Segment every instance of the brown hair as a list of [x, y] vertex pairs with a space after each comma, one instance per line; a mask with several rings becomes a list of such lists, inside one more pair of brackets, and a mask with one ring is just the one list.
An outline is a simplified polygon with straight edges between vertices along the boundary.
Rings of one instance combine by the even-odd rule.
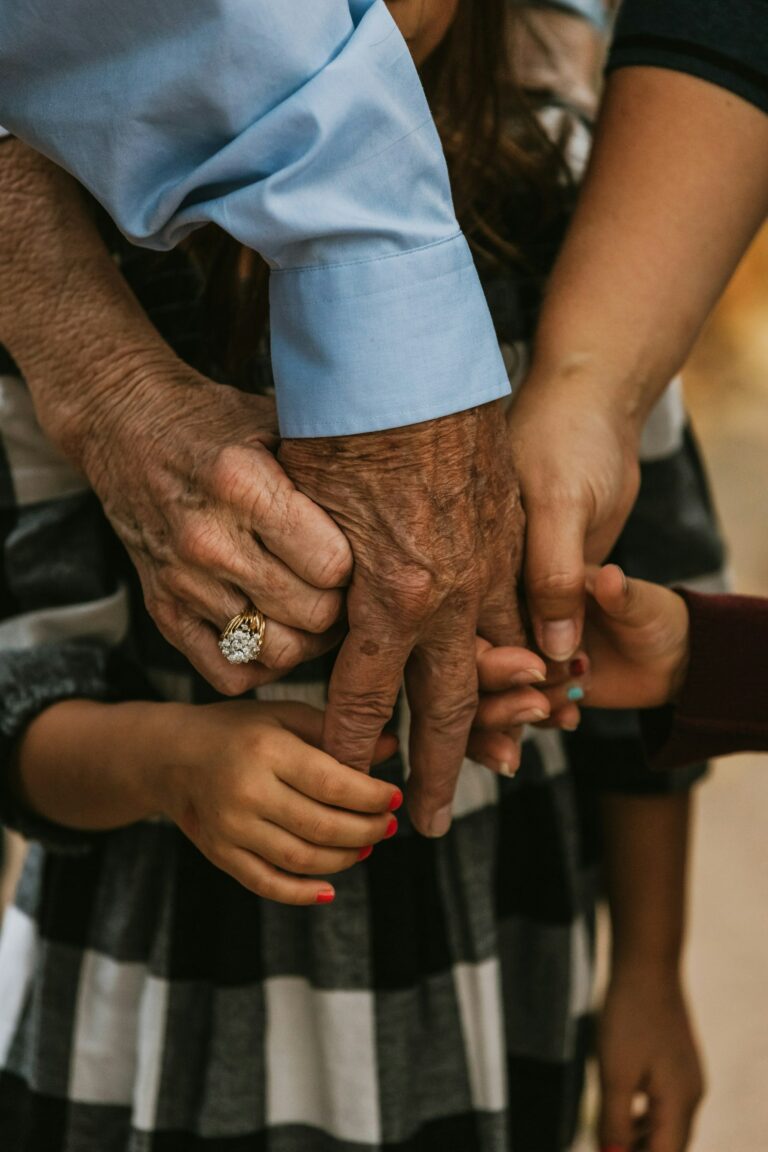
[[[512, 73], [508, 43], [508, 0], [459, 0], [455, 19], [442, 42], [421, 67], [422, 80], [442, 141], [450, 174], [456, 214], [482, 270], [516, 270], [538, 279], [545, 275], [540, 240], [563, 213], [572, 189], [561, 148], [553, 144], [540, 126]], [[268, 268], [261, 258], [218, 230], [208, 228], [193, 235], [187, 244], [201, 264], [206, 280], [205, 312], [210, 322], [209, 343], [215, 360], [236, 383], [254, 352], [268, 321]]]

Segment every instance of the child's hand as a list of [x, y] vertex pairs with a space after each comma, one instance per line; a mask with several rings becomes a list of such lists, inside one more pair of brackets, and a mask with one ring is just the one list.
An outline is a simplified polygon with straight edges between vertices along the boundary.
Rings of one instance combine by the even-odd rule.
[[549, 702], [553, 719], [562, 725], [562, 713], [580, 690], [586, 705], [604, 708], [645, 708], [658, 706], [673, 701], [683, 684], [688, 658], [688, 614], [684, 599], [662, 586], [626, 577], [619, 567], [611, 565], [601, 569], [591, 569], [587, 575], [588, 600], [583, 642], [588, 658], [574, 661], [569, 668], [549, 664], [547, 685], [544, 690]]
[[688, 1147], [693, 1118], [703, 1093], [703, 1075], [677, 970], [639, 964], [614, 972], [603, 1009], [600, 1032], [599, 1056], [602, 1091], [600, 1123], [600, 1147], [611, 1152], [683, 1152]]
[[471, 758], [504, 775], [513, 775], [520, 763], [520, 743], [523, 724], [544, 721], [550, 714], [550, 703], [540, 690], [545, 680], [546, 666], [541, 657], [523, 648], [492, 646], [478, 636], [476, 646], [480, 699], [467, 750]]
[[[175, 822], [211, 862], [261, 897], [284, 903], [305, 905], [330, 902], [336, 893], [328, 883], [306, 878], [344, 871], [369, 854], [372, 846], [395, 833], [398, 823], [392, 814], [403, 802], [400, 789], [340, 764], [317, 748], [322, 734], [322, 713], [301, 703], [260, 704], [246, 701], [180, 708], [168, 745], [174, 758], [162, 776], [158, 808]], [[379, 760], [394, 753], [395, 738], [383, 735], [377, 749]]]

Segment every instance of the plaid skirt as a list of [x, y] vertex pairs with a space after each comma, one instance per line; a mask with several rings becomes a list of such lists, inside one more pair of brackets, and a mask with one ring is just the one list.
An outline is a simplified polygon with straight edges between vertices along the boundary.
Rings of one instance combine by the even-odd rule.
[[[558, 735], [546, 732], [527, 742], [520, 774], [510, 782], [466, 761], [456, 796], [454, 829], [440, 842], [414, 835], [405, 816], [397, 837], [378, 848], [367, 862], [335, 879], [338, 895], [332, 907], [311, 909], [275, 905], [254, 896], [212, 865], [171, 824], [147, 823], [99, 837], [85, 853], [63, 854], [32, 846], [15, 905], [7, 913], [0, 942], [0, 1127], [3, 1152], [428, 1152], [560, 1152], [570, 1144], [580, 1097], [589, 1010], [592, 885], [581, 861], [573, 790]], [[377, 771], [402, 781], [401, 764], [395, 759]], [[299, 696], [316, 701], [320, 687], [308, 686]]]

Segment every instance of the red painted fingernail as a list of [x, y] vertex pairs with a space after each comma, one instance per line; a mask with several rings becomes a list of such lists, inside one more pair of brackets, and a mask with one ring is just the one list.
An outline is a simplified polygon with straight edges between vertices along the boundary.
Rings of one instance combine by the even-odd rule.
[[[573, 677], [578, 677], [582, 676], [586, 673], [587, 667], [586, 660], [582, 657], [577, 657], [570, 662], [569, 669], [570, 675]], [[614, 1152], [614, 1150], [608, 1149], [608, 1152]]]
[[386, 839], [390, 838], [394, 836], [398, 830], [398, 822], [396, 818], [392, 817], [387, 827], [384, 838]]
[[369, 845], [360, 849], [357, 857], [358, 861], [363, 861], [371, 855], [373, 851], [373, 846]]
[[318, 892], [316, 896], [316, 904], [330, 904], [335, 898], [335, 891], [331, 889], [326, 889]]
[[402, 806], [404, 797], [401, 790], [397, 789], [393, 795], [388, 806], [388, 811], [395, 812]]

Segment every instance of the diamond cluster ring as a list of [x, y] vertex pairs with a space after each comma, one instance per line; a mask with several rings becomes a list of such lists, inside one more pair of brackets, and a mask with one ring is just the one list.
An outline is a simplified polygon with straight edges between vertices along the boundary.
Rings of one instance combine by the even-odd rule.
[[258, 609], [254, 608], [232, 617], [221, 635], [218, 645], [220, 650], [230, 664], [244, 664], [257, 661], [263, 648], [266, 625], [266, 619]]

